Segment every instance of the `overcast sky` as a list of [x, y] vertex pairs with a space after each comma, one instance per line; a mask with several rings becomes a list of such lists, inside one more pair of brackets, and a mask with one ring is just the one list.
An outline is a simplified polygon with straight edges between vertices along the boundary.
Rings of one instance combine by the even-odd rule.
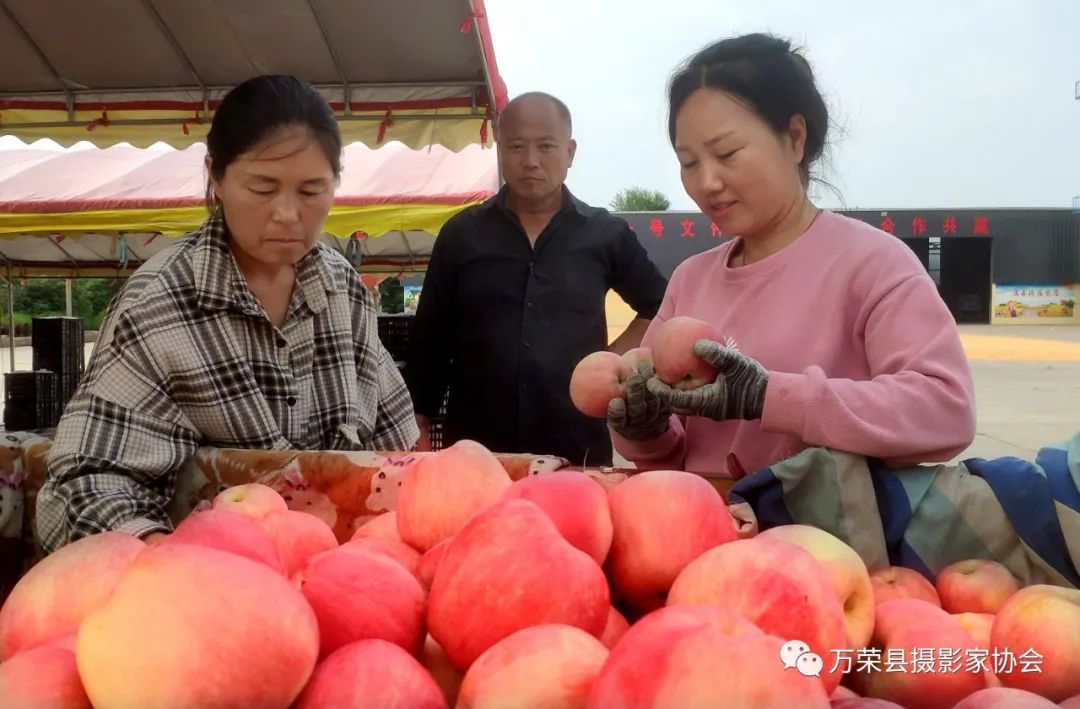
[[[846, 208], [987, 207], [1067, 207], [1080, 191], [1080, 102], [1074, 99], [1074, 84], [1080, 77], [1080, 3], [1073, 0], [927, 1], [685, 0], [486, 0], [499, 67], [512, 96], [532, 89], [551, 92], [566, 101], [573, 112], [578, 153], [567, 184], [582, 199], [605, 207], [620, 188], [635, 185], [661, 190], [678, 210], [694, 208], [679, 183], [678, 166], [666, 137], [665, 83], [675, 65], [706, 43], [725, 36], [756, 31], [779, 33], [805, 47], [836, 120], [831, 168], [823, 175], [840, 190]], [[826, 193], [821, 200], [826, 206], [839, 206], [837, 197]]]
[[[1080, 192], [1080, 102], [1074, 99], [1074, 85], [1080, 77], [1080, 0], [906, 0], [902, 2], [825, 0], [486, 0], [499, 67], [512, 96], [530, 90], [545, 90], [564, 99], [573, 111], [578, 151], [568, 184], [581, 199], [606, 207], [619, 189], [633, 185], [661, 190], [676, 209], [694, 209], [679, 183], [678, 166], [666, 136], [666, 82], [676, 64], [712, 40], [745, 32], [768, 31], [788, 37], [807, 51], [835, 120], [829, 164], [822, 174], [841, 193], [823, 192], [818, 201], [825, 206], [855, 208], [921, 208], [1068, 207]], [[22, 144], [12, 138], [0, 138], [0, 149]]]

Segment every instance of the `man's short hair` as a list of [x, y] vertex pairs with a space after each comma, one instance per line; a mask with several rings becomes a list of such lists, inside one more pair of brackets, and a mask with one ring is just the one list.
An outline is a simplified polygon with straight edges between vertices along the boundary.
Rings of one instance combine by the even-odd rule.
[[524, 101], [531, 99], [540, 99], [549, 101], [555, 106], [566, 125], [568, 132], [572, 134], [572, 119], [570, 110], [566, 104], [558, 98], [545, 92], [537, 91], [531, 91], [519, 95], [515, 97], [507, 103], [502, 112], [503, 116], [514, 106]]

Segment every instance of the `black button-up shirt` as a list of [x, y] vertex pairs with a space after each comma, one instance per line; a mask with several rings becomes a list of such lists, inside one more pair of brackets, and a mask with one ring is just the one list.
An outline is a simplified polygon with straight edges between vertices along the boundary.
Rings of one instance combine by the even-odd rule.
[[612, 464], [611, 441], [604, 420], [589, 418], [577, 411], [569, 397], [569, 379], [581, 358], [608, 345], [605, 299], [609, 289], [615, 290], [642, 318], [651, 319], [658, 311], [667, 284], [625, 221], [577, 200], [564, 188], [564, 205], [532, 245], [517, 216], [507, 208], [505, 186], [497, 196], [450, 219], [436, 239], [418, 304], [405, 374], [417, 414], [436, 416], [449, 386], [444, 435], [446, 445], [466, 437], [498, 452], [561, 455], [575, 464]]

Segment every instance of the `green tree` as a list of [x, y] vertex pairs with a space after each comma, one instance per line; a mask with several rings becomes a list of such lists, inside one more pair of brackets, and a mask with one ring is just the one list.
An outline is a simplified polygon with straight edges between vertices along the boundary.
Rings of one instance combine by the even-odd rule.
[[82, 318], [86, 329], [91, 330], [98, 329], [109, 304], [115, 295], [123, 285], [124, 279], [114, 279], [94, 278], [92, 279], [76, 279], [73, 283], [73, 315]]
[[646, 212], [667, 211], [670, 206], [669, 200], [659, 191], [638, 187], [631, 187], [619, 191], [611, 203], [611, 208], [617, 212]]
[[[60, 278], [26, 279], [25, 284], [16, 284], [14, 288], [14, 304], [17, 320], [29, 322], [35, 317], [58, 315], [65, 315], [66, 309], [65, 281]], [[72, 315], [83, 319], [85, 328], [91, 331], [97, 329], [110, 301], [123, 284], [123, 279], [87, 278], [75, 278], [72, 284]]]
[[60, 279], [29, 279], [22, 285], [17, 284], [14, 289], [14, 309], [17, 313], [21, 313], [32, 316], [63, 314], [65, 310], [65, 290], [64, 281]]

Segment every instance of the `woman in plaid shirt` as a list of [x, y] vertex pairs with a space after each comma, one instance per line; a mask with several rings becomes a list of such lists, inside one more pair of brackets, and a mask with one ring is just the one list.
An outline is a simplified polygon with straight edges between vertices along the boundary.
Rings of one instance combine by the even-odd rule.
[[36, 529], [46, 553], [83, 536], [114, 529], [149, 539], [172, 530], [166, 508], [174, 492], [177, 472], [198, 446], [262, 449], [348, 449], [411, 450], [418, 437], [411, 400], [395, 364], [378, 339], [375, 302], [349, 262], [336, 251], [316, 242], [331, 207], [340, 170], [341, 138], [329, 105], [313, 88], [289, 76], [261, 76], [237, 86], [220, 102], [207, 138], [208, 198], [211, 215], [199, 229], [155, 256], [135, 272], [110, 307], [80, 387], [59, 424], [48, 461], [49, 475], [37, 498]]

